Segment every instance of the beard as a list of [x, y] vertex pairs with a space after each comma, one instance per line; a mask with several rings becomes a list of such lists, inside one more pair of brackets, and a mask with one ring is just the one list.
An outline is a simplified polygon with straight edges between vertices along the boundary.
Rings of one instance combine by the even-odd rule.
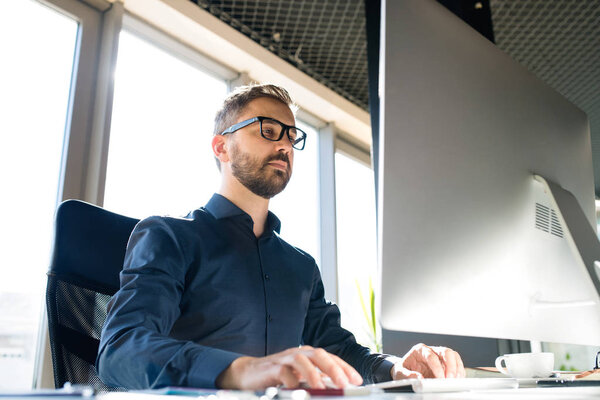
[[[282, 153], [277, 153], [262, 160], [247, 153], [241, 151], [235, 143], [231, 146], [231, 167], [233, 175], [248, 189], [258, 196], [269, 199], [280, 193], [285, 188], [291, 177], [291, 171], [288, 154]], [[275, 160], [285, 161], [288, 166], [286, 171], [274, 168], [268, 165], [268, 163]]]

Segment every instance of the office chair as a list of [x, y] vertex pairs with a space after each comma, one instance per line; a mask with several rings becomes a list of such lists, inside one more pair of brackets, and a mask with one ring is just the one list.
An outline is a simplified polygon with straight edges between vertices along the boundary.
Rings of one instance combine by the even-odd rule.
[[130, 234], [138, 220], [113, 213], [91, 204], [76, 200], [68, 200], [60, 204], [56, 212], [53, 251], [48, 277], [46, 296], [50, 340], [55, 381], [55, 387], [60, 388], [66, 382], [89, 385], [100, 391], [112, 391], [121, 389], [107, 386], [99, 379], [95, 367], [95, 361], [98, 349], [101, 330], [106, 317], [106, 306], [111, 297], [119, 288], [119, 274], [122, 269], [126, 247]]

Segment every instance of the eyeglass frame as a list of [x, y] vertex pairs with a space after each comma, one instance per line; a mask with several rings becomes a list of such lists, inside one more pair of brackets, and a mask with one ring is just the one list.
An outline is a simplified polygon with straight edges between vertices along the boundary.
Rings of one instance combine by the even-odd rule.
[[[303, 130], [295, 126], [285, 124], [271, 117], [258, 116], [240, 122], [233, 125], [223, 131], [219, 135], [231, 134], [253, 123], [258, 121], [260, 124], [260, 133], [263, 138], [269, 141], [275, 142], [279, 141], [283, 138], [284, 134], [286, 134], [291, 143], [293, 148], [300, 151], [304, 149], [306, 143], [306, 139], [307, 135]], [[282, 128], [279, 137], [276, 139], [270, 139], [264, 136], [262, 130], [262, 122], [265, 120], [270, 120], [276, 122], [281, 125]], [[299, 132], [303, 135], [301, 139], [295, 141], [296, 144], [301, 140], [302, 142], [302, 147], [298, 148], [294, 146], [294, 142], [291, 138], [289, 133], [291, 128], [292, 128]]]

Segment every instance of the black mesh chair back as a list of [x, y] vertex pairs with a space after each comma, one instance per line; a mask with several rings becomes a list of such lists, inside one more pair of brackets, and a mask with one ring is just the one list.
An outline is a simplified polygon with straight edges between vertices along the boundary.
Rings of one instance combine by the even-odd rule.
[[55, 219], [55, 230], [52, 259], [49, 270], [46, 297], [51, 348], [56, 388], [62, 387], [65, 382], [89, 385], [100, 391], [111, 391], [120, 389], [106, 386], [99, 378], [95, 369], [95, 363], [102, 326], [106, 318], [106, 306], [111, 297], [119, 288], [119, 274], [122, 269], [126, 247], [130, 234], [138, 220], [113, 213], [96, 206], [77, 200], [67, 200], [58, 207]]

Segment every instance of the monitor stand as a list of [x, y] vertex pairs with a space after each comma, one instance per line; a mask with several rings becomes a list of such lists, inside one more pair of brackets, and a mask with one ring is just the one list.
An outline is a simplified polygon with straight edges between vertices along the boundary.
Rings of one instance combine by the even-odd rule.
[[[596, 293], [600, 296], [600, 242], [596, 234], [589, 221], [586, 217], [579, 203], [573, 194], [559, 185], [539, 175], [534, 175], [533, 178], [538, 182], [542, 184], [546, 193], [551, 200], [558, 215], [561, 225], [566, 228], [565, 236], [576, 260], [584, 265], [596, 289]], [[541, 299], [535, 299], [535, 306], [543, 308], [566, 307], [572, 307], [585, 306], [595, 304], [600, 304], [598, 296], [594, 299], [569, 302], [548, 302]]]

